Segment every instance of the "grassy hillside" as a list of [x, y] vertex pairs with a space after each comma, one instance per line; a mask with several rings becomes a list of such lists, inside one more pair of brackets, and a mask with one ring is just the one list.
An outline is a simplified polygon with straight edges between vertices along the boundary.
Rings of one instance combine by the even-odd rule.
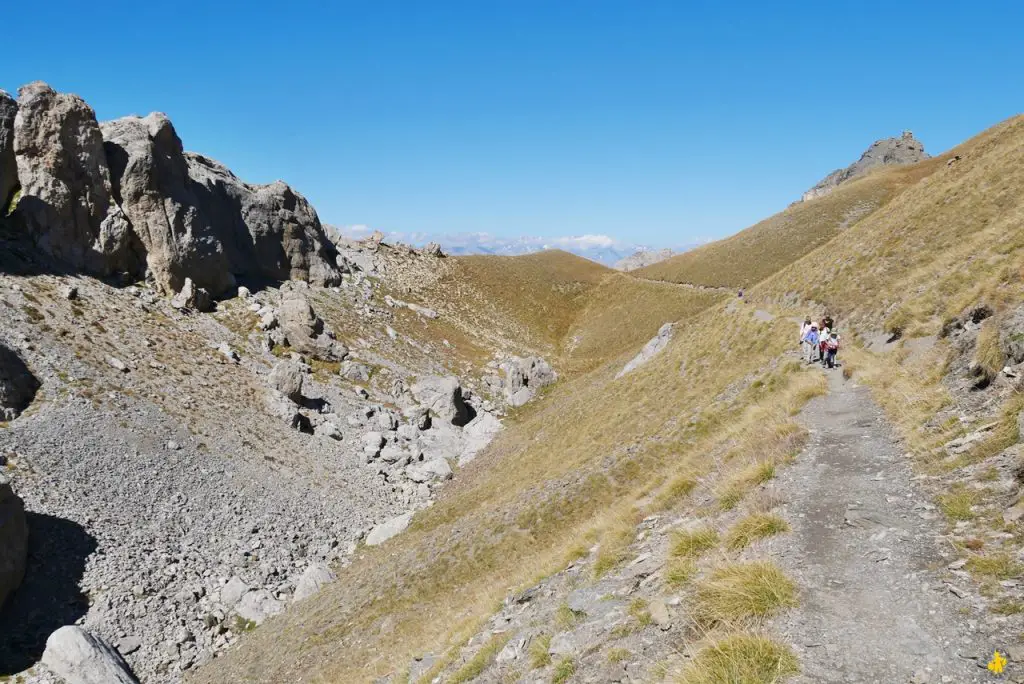
[[824, 244], [882, 206], [904, 189], [915, 183], [941, 166], [941, 160], [931, 159], [914, 165], [882, 168], [861, 178], [842, 185], [829, 195], [809, 202], [793, 204], [785, 210], [735, 235], [695, 249], [633, 272], [637, 277], [664, 281], [734, 289], [753, 285]]
[[[625, 550], [641, 517], [665, 509], [705, 518], [732, 508], [799, 448], [800, 432], [790, 416], [820, 388], [783, 355], [793, 347], [794, 325], [787, 317], [809, 313], [791, 302], [814, 299], [837, 313], [843, 330], [901, 329], [908, 336], [940, 332], [946, 319], [982, 299], [1001, 312], [1021, 301], [1024, 234], [1024, 119], [1018, 118], [996, 127], [940, 159], [909, 168], [885, 170], [850, 184], [828, 197], [790, 209], [738, 237], [660, 265], [664, 279], [733, 287], [762, 280], [745, 302], [714, 302], [708, 307], [670, 298], [668, 287], [626, 286], [591, 269], [549, 290], [542, 282], [519, 283], [520, 271], [481, 276], [503, 300], [495, 309], [544, 332], [546, 344], [573, 338], [580, 358], [597, 359], [608, 339], [628, 338], [635, 348], [650, 335], [639, 331], [694, 306], [666, 351], [630, 375], [615, 381], [622, 358], [614, 358], [555, 386], [547, 400], [525, 409], [491, 447], [458, 476], [434, 506], [417, 515], [410, 530], [381, 548], [365, 550], [316, 599], [260, 626], [234, 651], [192, 675], [195, 682], [254, 681], [359, 682], [390, 674], [398, 682], [413, 657], [443, 652], [465, 641], [510, 593], [585, 556], [602, 568], [630, 561]], [[906, 350], [883, 358], [855, 350], [848, 351], [919, 454], [930, 454], [933, 446], [964, 429], [955, 413], [941, 414], [953, 400], [941, 382], [952, 350], [941, 341], [921, 356]], [[970, 557], [978, 568], [990, 568], [1013, 540], [996, 514], [997, 528]], [[520, 293], [539, 293], [552, 305], [550, 325], [506, 290], [522, 286]], [[997, 430], [999, 450], [1016, 437], [1016, 405], [1006, 418], [1013, 431]], [[816, 249], [805, 239], [812, 226], [822, 236], [842, 236]], [[776, 315], [767, 323], [753, 315], [754, 302]], [[538, 278], [546, 277], [543, 264], [528, 269]]]

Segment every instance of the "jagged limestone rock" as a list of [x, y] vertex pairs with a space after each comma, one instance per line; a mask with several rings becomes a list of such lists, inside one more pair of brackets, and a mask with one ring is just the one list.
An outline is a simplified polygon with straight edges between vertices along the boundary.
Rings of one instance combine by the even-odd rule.
[[862, 155], [859, 160], [844, 169], [839, 169], [831, 173], [802, 195], [802, 201], [808, 201], [829, 194], [839, 185], [861, 175], [878, 166], [914, 163], [929, 158], [922, 143], [916, 139], [910, 131], [904, 131], [899, 138], [895, 137], [877, 141], [870, 146]]

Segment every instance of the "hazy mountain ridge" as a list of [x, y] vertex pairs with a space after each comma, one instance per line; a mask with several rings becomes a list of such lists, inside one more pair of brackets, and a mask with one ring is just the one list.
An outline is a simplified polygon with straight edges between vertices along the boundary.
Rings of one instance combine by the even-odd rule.
[[[646, 255], [660, 254], [669, 248], [660, 248], [622, 241], [606, 235], [592, 234], [552, 237], [525, 235], [505, 237], [483, 232], [433, 234], [424, 232], [405, 232], [393, 231], [384, 233], [386, 240], [416, 246], [423, 246], [431, 242], [440, 244], [445, 253], [456, 256], [477, 255], [517, 256], [552, 249], [560, 249], [611, 267], [619, 268], [618, 263], [642, 253]], [[358, 239], [367, 237], [373, 232], [372, 228], [363, 225], [347, 226], [327, 225], [327, 229], [347, 237]], [[670, 248], [672, 255], [684, 251], [700, 244], [696, 242]], [[647, 261], [643, 265], [655, 262]]]

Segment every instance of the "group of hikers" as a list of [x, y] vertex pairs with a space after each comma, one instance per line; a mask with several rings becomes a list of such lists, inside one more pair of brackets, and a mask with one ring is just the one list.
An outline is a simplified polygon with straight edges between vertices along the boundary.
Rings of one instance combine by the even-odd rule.
[[837, 365], [836, 357], [840, 344], [840, 339], [835, 327], [834, 319], [827, 315], [819, 322], [813, 322], [810, 317], [806, 318], [800, 329], [800, 342], [803, 348], [803, 355], [808, 363], [820, 362], [824, 367], [833, 368]]

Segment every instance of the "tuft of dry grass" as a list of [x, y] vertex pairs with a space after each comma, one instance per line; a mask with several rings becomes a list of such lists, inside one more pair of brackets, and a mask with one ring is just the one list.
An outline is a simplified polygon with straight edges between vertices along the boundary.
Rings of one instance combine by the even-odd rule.
[[714, 548], [718, 542], [718, 532], [709, 526], [692, 530], [673, 532], [670, 541], [670, 555], [674, 558], [688, 559], [692, 560], [698, 558], [706, 552]]
[[530, 643], [528, 650], [531, 669], [538, 669], [546, 666], [551, 663], [550, 647], [552, 636], [548, 634], [541, 634], [533, 638]]
[[976, 371], [986, 382], [991, 382], [1000, 372], [1005, 364], [1006, 358], [1002, 350], [998, 323], [995, 316], [983, 322], [977, 338], [975, 351], [973, 360]]
[[563, 684], [569, 680], [575, 673], [577, 668], [575, 661], [571, 657], [565, 656], [555, 666], [551, 681], [552, 684]]
[[960, 484], [956, 484], [949, 493], [938, 496], [937, 500], [940, 508], [947, 518], [953, 521], [964, 521], [973, 519], [975, 515], [972, 508], [979, 503], [980, 494], [977, 490], [968, 489]]
[[727, 564], [714, 570], [708, 578], [697, 584], [695, 597], [694, 616], [703, 625], [734, 624], [753, 618], [767, 617], [784, 608], [795, 606], [797, 602], [796, 587], [777, 566], [768, 561]]
[[759, 539], [789, 531], [790, 527], [786, 521], [777, 514], [765, 513], [756, 513], [747, 516], [736, 522], [726, 535], [726, 547], [734, 551], [742, 549]]
[[797, 658], [789, 648], [766, 637], [753, 634], [738, 633], [720, 638], [700, 650], [690, 663], [679, 680], [679, 684], [776, 684], [799, 672], [799, 664]]
[[1002, 580], [1014, 578], [1024, 573], [1024, 567], [1009, 554], [1004, 552], [999, 552], [988, 555], [971, 555], [965, 567], [969, 571], [979, 576], [994, 578]]
[[464, 684], [476, 678], [482, 673], [511, 638], [512, 632], [492, 636], [487, 642], [475, 655], [453, 674], [450, 680], [451, 684]]
[[667, 563], [665, 573], [665, 580], [668, 585], [677, 589], [689, 583], [696, 574], [697, 570], [696, 564], [692, 560], [685, 558], [673, 558]]

